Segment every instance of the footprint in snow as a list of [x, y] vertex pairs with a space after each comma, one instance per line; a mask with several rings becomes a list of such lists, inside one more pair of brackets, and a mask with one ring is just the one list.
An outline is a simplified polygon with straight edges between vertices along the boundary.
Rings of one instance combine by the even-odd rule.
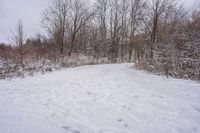
[[125, 122], [124, 127], [128, 128], [128, 126]]
[[128, 128], [128, 124], [124, 123], [123, 119], [122, 118], [118, 118], [117, 120], [118, 122], [123, 124], [124, 127]]
[[126, 109], [131, 110], [131, 108], [125, 105], [123, 106], [122, 107]]
[[61, 127], [67, 131], [71, 132], [72, 133], [80, 133], [80, 131], [78, 130], [73, 130], [69, 127], [65, 126], [67, 127]]
[[88, 95], [91, 95], [91, 92], [87, 92]]
[[196, 111], [200, 113], [200, 107], [192, 106], [192, 108]]
[[140, 97], [136, 95], [132, 97], [135, 99], [138, 99]]
[[122, 122], [124, 120], [122, 118], [118, 118], [117, 120], [118, 122]]
[[160, 96], [153, 94], [150, 95], [155, 98], [164, 99], [164, 96]]
[[160, 96], [160, 99], [164, 99], [164, 97], [162, 96]]

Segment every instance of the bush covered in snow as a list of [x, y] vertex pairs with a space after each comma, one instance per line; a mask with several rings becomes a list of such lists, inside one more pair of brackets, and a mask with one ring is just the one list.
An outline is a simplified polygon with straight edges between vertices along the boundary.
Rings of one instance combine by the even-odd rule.
[[25, 65], [22, 67], [12, 60], [5, 60], [1, 59], [0, 62], [0, 79], [3, 79], [17, 77], [32, 76], [35, 74], [39, 73], [44, 74], [47, 72], [51, 72], [55, 70], [57, 70], [68, 67], [74, 67], [82, 65], [102, 64], [108, 63], [108, 62], [106, 58], [99, 59], [98, 61], [92, 57], [88, 56], [81, 55], [77, 56], [74, 55], [70, 57], [66, 57], [62, 59], [60, 59], [55, 62], [51, 60], [40, 60], [36, 61], [34, 60], [30, 60], [26, 59], [24, 62]]

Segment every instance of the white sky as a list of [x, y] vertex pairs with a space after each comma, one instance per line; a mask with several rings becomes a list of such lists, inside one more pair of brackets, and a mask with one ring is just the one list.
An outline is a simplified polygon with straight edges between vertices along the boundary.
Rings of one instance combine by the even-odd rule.
[[[15, 29], [18, 19], [22, 19], [24, 26], [25, 36], [28, 37], [34, 36], [35, 34], [39, 32], [39, 33], [42, 32], [41, 25], [41, 12], [47, 7], [48, 3], [49, 0], [0, 0], [0, 42], [9, 42], [9, 38], [11, 35], [11, 31]], [[193, 1], [195, 0], [179, 0], [185, 2], [185, 5], [188, 6], [195, 2]]]
[[8, 42], [9, 40], [9, 36], [11, 36], [11, 29], [12, 31], [14, 30], [19, 19], [22, 19], [24, 26], [25, 36], [28, 37], [34, 35], [41, 30], [41, 13], [45, 8], [48, 4], [48, 0], [0, 0], [0, 42]]

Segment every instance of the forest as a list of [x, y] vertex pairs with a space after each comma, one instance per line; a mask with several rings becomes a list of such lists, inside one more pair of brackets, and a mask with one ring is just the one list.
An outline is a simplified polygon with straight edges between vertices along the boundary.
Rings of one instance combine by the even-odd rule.
[[0, 79], [4, 79], [19, 76], [23, 77], [27, 75], [32, 76], [37, 72], [42, 73], [53, 71], [53, 70], [82, 65], [118, 63], [134, 63], [136, 68], [152, 72], [156, 74], [185, 79], [200, 80], [200, 2], [195, 2], [192, 7], [187, 8], [181, 4], [178, 0], [96, 0], [92, 2], [85, 0], [50, 0], [49, 5], [41, 14], [41, 24], [46, 34], [38, 33], [34, 36], [30, 38], [25, 38], [24, 25], [22, 18], [17, 22], [16, 27], [11, 33], [12, 43], [8, 44], [0, 43]]

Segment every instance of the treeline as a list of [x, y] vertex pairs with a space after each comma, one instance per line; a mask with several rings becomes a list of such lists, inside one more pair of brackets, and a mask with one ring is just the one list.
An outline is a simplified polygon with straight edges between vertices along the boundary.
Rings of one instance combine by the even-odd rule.
[[15, 61], [21, 68], [25, 67], [27, 61], [35, 61], [48, 60], [55, 64], [61, 62], [62, 64], [73, 56], [84, 55], [92, 58], [97, 61], [105, 58], [104, 62], [110, 62], [114, 63], [119, 62], [134, 62], [138, 68], [143, 69], [160, 74], [182, 78], [200, 80], [200, 3], [196, 2], [190, 10], [183, 7], [178, 1], [172, 0], [96, 0], [92, 5], [89, 1], [79, 0], [52, 0], [42, 14], [42, 18], [41, 23], [48, 36], [46, 37], [39, 34], [35, 37], [31, 39], [24, 39], [22, 21], [19, 21], [16, 29], [13, 33], [13, 41], [15, 45], [12, 47], [5, 45], [0, 45], [1, 58], [3, 59]]

